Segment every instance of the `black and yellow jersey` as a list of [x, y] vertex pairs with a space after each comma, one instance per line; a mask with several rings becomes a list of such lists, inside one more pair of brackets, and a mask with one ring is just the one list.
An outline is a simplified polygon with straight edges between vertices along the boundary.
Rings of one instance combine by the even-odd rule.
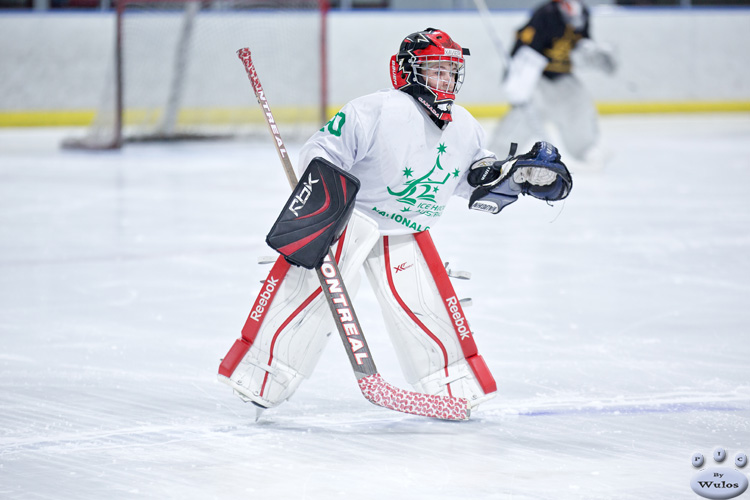
[[567, 24], [556, 2], [552, 1], [544, 4], [535, 10], [527, 24], [517, 31], [516, 41], [511, 55], [515, 54], [521, 46], [526, 45], [545, 56], [549, 61], [544, 70], [544, 76], [553, 79], [563, 74], [571, 73], [571, 62], [570, 53], [581, 38], [589, 38], [589, 10], [584, 6], [583, 13], [585, 21], [582, 28], [577, 31], [572, 25]]

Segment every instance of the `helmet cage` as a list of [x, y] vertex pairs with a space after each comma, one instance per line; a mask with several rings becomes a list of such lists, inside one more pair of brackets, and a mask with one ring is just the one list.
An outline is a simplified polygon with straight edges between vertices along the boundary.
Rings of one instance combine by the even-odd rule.
[[464, 81], [465, 63], [464, 56], [469, 54], [469, 50], [458, 45], [444, 32], [428, 27], [426, 30], [412, 34], [404, 39], [398, 53], [391, 57], [391, 78], [394, 88], [410, 94], [438, 120], [451, 121], [451, 108], [456, 96]]
[[425, 56], [417, 56], [411, 61], [411, 65], [414, 72], [415, 83], [425, 87], [435, 94], [436, 100], [440, 101], [446, 99], [454, 100], [464, 81], [465, 67], [464, 61], [462, 57], [458, 57], [438, 55], [429, 55]]

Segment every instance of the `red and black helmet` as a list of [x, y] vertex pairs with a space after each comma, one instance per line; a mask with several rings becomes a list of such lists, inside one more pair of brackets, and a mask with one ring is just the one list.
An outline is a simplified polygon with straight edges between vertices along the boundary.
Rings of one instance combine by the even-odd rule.
[[402, 41], [398, 53], [392, 56], [390, 66], [391, 81], [394, 87], [409, 94], [428, 110], [433, 119], [445, 122], [451, 121], [451, 107], [464, 80], [464, 56], [470, 54], [469, 50], [455, 43], [446, 32], [432, 28], [428, 28], [422, 31], [410, 34]]

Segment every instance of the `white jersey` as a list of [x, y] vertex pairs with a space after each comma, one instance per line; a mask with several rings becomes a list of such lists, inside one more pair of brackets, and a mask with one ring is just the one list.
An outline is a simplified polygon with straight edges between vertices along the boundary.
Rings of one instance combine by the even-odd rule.
[[356, 199], [356, 208], [377, 222], [381, 233], [387, 235], [407, 234], [427, 230], [434, 226], [446, 207], [451, 196], [455, 194], [468, 199], [472, 190], [466, 180], [470, 165], [479, 159], [496, 156], [484, 148], [484, 131], [477, 121], [462, 107], [454, 104], [451, 112], [453, 120], [441, 131], [410, 95], [390, 88], [350, 101], [319, 131], [308, 140], [301, 150], [298, 168], [302, 172], [314, 157], [322, 157], [357, 177], [362, 184]]

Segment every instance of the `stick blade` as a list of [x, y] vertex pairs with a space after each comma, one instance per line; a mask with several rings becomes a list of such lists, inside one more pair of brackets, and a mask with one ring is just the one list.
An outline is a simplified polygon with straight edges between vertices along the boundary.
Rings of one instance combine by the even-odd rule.
[[384, 380], [379, 373], [360, 378], [358, 383], [363, 394], [367, 400], [378, 406], [401, 412], [446, 420], [468, 420], [470, 416], [470, 407], [467, 399], [425, 394], [400, 389], [391, 385]]

